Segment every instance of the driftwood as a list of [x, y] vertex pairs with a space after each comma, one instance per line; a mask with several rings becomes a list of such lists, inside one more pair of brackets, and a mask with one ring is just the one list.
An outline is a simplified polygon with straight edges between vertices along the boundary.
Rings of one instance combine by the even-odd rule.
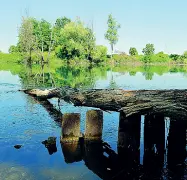
[[134, 114], [146, 114], [148, 113], [153, 114], [157, 114], [159, 113], [169, 117], [175, 117], [183, 119], [187, 117], [187, 90], [135, 90], [137, 91], [120, 90], [122, 89], [116, 90], [96, 89], [79, 91], [79, 90], [68, 88], [56, 88], [58, 89], [41, 90], [37, 89], [27, 90], [22, 90], [27, 94], [43, 99], [48, 99], [56, 97], [72, 103], [76, 106], [83, 106], [94, 107], [99, 108], [103, 110], [116, 111], [123, 111], [127, 117]]

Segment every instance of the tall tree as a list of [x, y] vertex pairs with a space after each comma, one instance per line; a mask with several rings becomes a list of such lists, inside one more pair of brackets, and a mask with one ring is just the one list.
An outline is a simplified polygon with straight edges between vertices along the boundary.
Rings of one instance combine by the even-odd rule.
[[38, 45], [38, 48], [40, 48], [40, 50], [47, 51], [49, 50], [50, 41], [50, 37], [52, 29], [52, 27], [50, 23], [43, 19], [40, 21], [36, 21], [38, 20], [33, 19], [34, 31], [34, 35], [36, 36]]
[[147, 44], [146, 43], [146, 47], [143, 49], [142, 53], [143, 51], [144, 55], [148, 56], [153, 55], [155, 51], [154, 44], [149, 44], [151, 43]]
[[44, 51], [48, 51], [48, 56], [46, 60], [48, 62], [49, 62], [49, 58], [51, 51], [53, 48], [54, 40], [54, 36], [53, 29], [54, 29], [50, 23], [43, 19], [40, 21], [38, 21], [34, 19], [33, 21], [34, 27], [34, 35], [36, 36], [37, 44], [37, 53], [38, 51], [40, 58], [41, 56], [41, 65], [43, 65], [44, 61]]
[[21, 27], [19, 29], [19, 41], [18, 43], [20, 47], [22, 52], [26, 53], [26, 56], [29, 58], [27, 59], [30, 64], [31, 62], [31, 54], [34, 49], [36, 46], [36, 38], [34, 34], [34, 32], [33, 19], [31, 18], [27, 18], [23, 17], [22, 20]]
[[111, 13], [108, 17], [108, 22], [107, 20], [108, 28], [108, 29], [105, 35], [105, 37], [109, 42], [111, 46], [112, 53], [112, 55], [114, 50], [114, 46], [118, 41], [118, 29], [120, 28], [120, 24], [118, 24], [118, 23], [112, 16], [112, 15]]
[[95, 46], [96, 48], [96, 39], [92, 29], [88, 28], [85, 29], [87, 29], [86, 42], [85, 40], [86, 47], [86, 49], [87, 59], [91, 61], [93, 60], [94, 51], [96, 50]]

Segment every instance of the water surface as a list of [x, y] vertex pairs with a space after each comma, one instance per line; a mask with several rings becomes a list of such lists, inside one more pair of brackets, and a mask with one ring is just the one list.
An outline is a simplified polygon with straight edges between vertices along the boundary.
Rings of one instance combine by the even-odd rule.
[[[0, 67], [0, 127], [1, 131], [0, 136], [0, 179], [33, 179], [38, 180], [83, 179], [100, 179], [106, 177], [107, 175], [116, 171], [115, 166], [120, 169], [125, 170], [119, 161], [117, 144], [118, 140], [119, 113], [115, 112], [104, 112], [103, 142], [107, 143], [110, 147], [108, 151], [104, 150], [102, 144], [85, 147], [89, 150], [94, 153], [85, 155], [85, 151], [79, 161], [72, 163], [68, 162], [69, 154], [67, 157], [68, 151], [60, 143], [61, 127], [60, 123], [55, 122], [53, 117], [49, 113], [38, 101], [18, 90], [24, 88], [38, 87], [40, 88], [69, 86], [75, 88], [89, 89], [94, 88], [98, 89], [103, 88], [109, 89], [114, 88], [118, 88], [131, 90], [146, 89], [187, 89], [187, 67], [158, 67], [154, 66], [134, 67], [115, 67], [111, 68], [105, 67], [95, 67], [89, 68], [78, 67], [74, 68], [65, 66], [52, 69], [46, 68], [43, 72], [34, 67], [32, 69], [18, 65], [13, 68], [5, 66]], [[175, 166], [180, 167], [177, 172], [173, 172], [172, 168], [168, 169], [168, 163], [172, 158], [168, 159], [167, 152], [168, 141], [167, 139], [170, 126], [170, 121], [165, 119], [165, 128], [164, 137], [165, 151], [163, 152], [164, 160], [159, 156], [162, 162], [161, 164], [154, 167], [162, 169], [155, 174], [154, 178], [161, 179], [185, 179], [187, 174], [185, 171], [186, 167], [186, 158], [177, 157], [178, 161], [169, 164]], [[131, 166], [140, 172], [135, 174], [131, 169], [132, 175], [126, 178], [142, 179], [151, 178], [147, 172], [153, 171], [145, 168], [147, 163], [151, 163], [146, 159], [145, 149], [144, 126], [144, 117], [142, 115], [139, 141], [140, 143], [138, 163]], [[85, 131], [85, 123], [86, 111], [94, 108], [76, 107], [72, 105], [61, 101], [59, 107], [56, 99], [49, 100], [57, 109], [60, 108], [62, 113], [81, 113], [81, 132]], [[49, 137], [57, 137], [57, 151], [50, 155], [47, 149], [42, 142]], [[155, 141], [150, 146], [152, 150], [157, 151], [153, 148], [160, 144]], [[149, 153], [148, 159], [155, 159], [155, 153]], [[125, 174], [126, 172], [121, 171], [113, 178], [120, 179], [120, 173]], [[23, 145], [19, 150], [13, 147], [18, 144]], [[135, 160], [131, 159], [127, 161], [129, 163]], [[114, 168], [114, 171], [109, 168], [110, 167]]]

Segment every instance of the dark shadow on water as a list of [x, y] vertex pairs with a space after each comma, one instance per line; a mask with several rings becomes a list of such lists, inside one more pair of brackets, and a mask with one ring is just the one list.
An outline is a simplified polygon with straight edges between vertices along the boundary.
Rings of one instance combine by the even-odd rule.
[[[66, 163], [71, 163], [83, 161], [89, 170], [93, 172], [102, 179], [111, 179], [118, 180], [125, 179], [130, 180], [134, 179], [141, 180], [164, 179], [185, 179], [187, 176], [185, 173], [186, 166], [185, 162], [186, 156], [186, 135], [187, 123], [184, 121], [171, 119], [167, 120], [163, 115], [144, 115], [144, 124], [143, 129], [141, 129], [141, 122], [142, 120], [140, 115], [136, 115], [126, 118], [124, 114], [120, 113], [118, 137], [118, 144], [117, 152], [113, 151], [107, 143], [102, 141], [83, 141], [75, 143], [62, 143], [62, 150]], [[144, 133], [143, 139], [144, 143], [144, 148], [140, 149], [140, 137], [141, 131], [145, 132]], [[140, 153], [143, 152], [143, 164], [140, 163]], [[166, 121], [170, 122], [170, 126], [166, 125]], [[169, 128], [169, 134], [166, 133], [167, 128]]]

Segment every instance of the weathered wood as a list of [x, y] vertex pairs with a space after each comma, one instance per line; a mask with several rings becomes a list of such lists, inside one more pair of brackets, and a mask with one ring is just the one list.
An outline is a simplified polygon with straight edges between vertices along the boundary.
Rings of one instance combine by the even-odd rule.
[[85, 139], [96, 140], [102, 139], [103, 122], [103, 112], [100, 110], [89, 110], [88, 112], [87, 110], [86, 117], [86, 122], [85, 135]]
[[61, 142], [68, 142], [79, 141], [80, 135], [81, 137], [80, 128], [80, 114], [78, 113], [74, 113], [68, 114], [68, 113], [63, 115], [62, 127], [62, 131]]
[[187, 116], [187, 90], [139, 90], [135, 91], [121, 90], [113, 90], [97, 89], [80, 91], [69, 88], [62, 88], [60, 89], [56, 89], [41, 91], [43, 90], [25, 90], [24, 92], [33, 96], [36, 96], [40, 98], [50, 98], [57, 97], [65, 100], [66, 101], [71, 102], [76, 106], [83, 106], [96, 107], [104, 110], [117, 111], [123, 111], [127, 117], [131, 115], [139, 113], [140, 114], [146, 114], [149, 110], [149, 113], [157, 113], [163, 114], [170, 117], [179, 117], [182, 119]]
[[39, 98], [40, 100], [42, 99], [44, 100], [56, 97], [59, 97], [60, 93], [59, 89], [44, 89], [46, 90], [34, 89], [27, 90], [23, 89], [25, 90], [19, 90], [25, 92], [27, 94], [31, 95], [31, 96]]

